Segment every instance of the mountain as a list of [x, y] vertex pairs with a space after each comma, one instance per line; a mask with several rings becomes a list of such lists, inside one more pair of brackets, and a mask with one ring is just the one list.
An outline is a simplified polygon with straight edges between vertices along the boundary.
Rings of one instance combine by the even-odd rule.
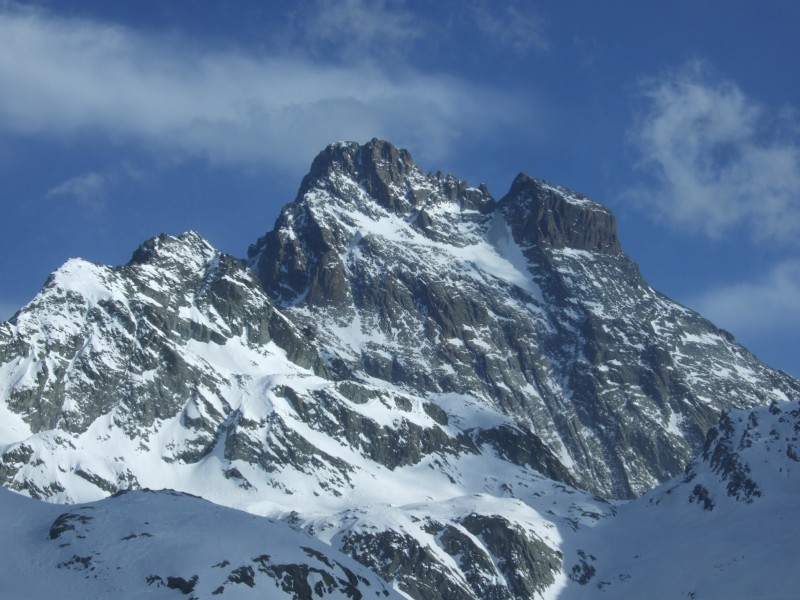
[[[614, 530], [630, 500], [682, 475], [693, 457], [707, 449], [706, 433], [732, 410], [776, 406], [800, 395], [800, 382], [759, 362], [726, 332], [650, 288], [621, 249], [613, 216], [601, 205], [572, 191], [520, 174], [501, 200], [450, 175], [424, 174], [405, 151], [377, 139], [363, 145], [339, 142], [317, 156], [295, 199], [283, 209], [274, 228], [249, 248], [246, 261], [221, 253], [196, 233], [152, 238], [135, 251], [129, 263], [114, 268], [74, 259], [55, 272], [35, 299], [0, 327], [0, 483], [34, 498], [61, 503], [92, 502], [112, 513], [126, 502], [185, 502], [188, 511], [212, 510], [184, 496], [141, 494], [134, 490], [170, 488], [273, 520], [325, 542], [331, 564], [344, 565], [339, 555], [352, 557], [408, 597], [447, 600], [555, 596], [591, 570], [577, 551], [593, 546], [592, 533]], [[616, 558], [602, 556], [613, 571]], [[100, 500], [126, 489], [123, 497]]]
[[799, 585], [797, 538], [800, 528], [794, 515], [800, 483], [800, 402], [793, 401], [726, 413], [718, 425], [710, 430], [702, 453], [689, 464], [684, 475], [619, 508], [617, 517], [603, 521], [570, 544], [578, 561], [572, 566], [574, 577], [559, 597], [564, 600], [617, 597], [666, 599], [671, 598], [767, 598], [778, 600], [797, 598]]
[[424, 175], [406, 152], [376, 139], [364, 146], [348, 143], [330, 146], [315, 159], [295, 201], [284, 208], [274, 228], [248, 250], [249, 265], [289, 319], [302, 326], [339, 378], [384, 381], [425, 393], [429, 398], [466, 397], [513, 421], [514, 431], [483, 428], [472, 435], [518, 464], [532, 461], [529, 456], [514, 456], [519, 446], [550, 450], [557, 461], [532, 465], [542, 472], [607, 497], [631, 498], [681, 472], [723, 410], [783, 400], [798, 392], [798, 382], [761, 364], [726, 332], [653, 290], [644, 282], [635, 264], [621, 251], [613, 216], [603, 206], [578, 194], [521, 173], [497, 203], [485, 187], [473, 188], [452, 176]]
[[[126, 266], [110, 268], [73, 260], [55, 273], [35, 300], [2, 326], [4, 391], [0, 472], [7, 487], [50, 501], [70, 503], [101, 499], [119, 490], [172, 487], [226, 505], [277, 518], [317, 536], [363, 562], [409, 593], [435, 598], [418, 587], [437, 573], [436, 587], [450, 598], [510, 597], [545, 590], [561, 573], [556, 525], [593, 521], [613, 506], [506, 460], [470, 437], [469, 431], [490, 425], [513, 432], [513, 422], [479, 404], [461, 403], [457, 397], [431, 399], [386, 382], [334, 379], [327, 364], [261, 290], [256, 279], [237, 260], [220, 254], [194, 233], [177, 237], [161, 236], [145, 243]], [[462, 556], [483, 557], [480, 571]], [[544, 520], [532, 506], [538, 502], [549, 516]], [[418, 556], [417, 563], [405, 563], [406, 555]]]
[[80, 599], [91, 598], [203, 598], [222, 597], [299, 600], [373, 598], [397, 600], [401, 597], [366, 568], [327, 545], [279, 521], [256, 517], [175, 492], [127, 492], [99, 502], [66, 507], [35, 502], [0, 488], [0, 526], [3, 532], [3, 559], [0, 563], [0, 579], [3, 583], [3, 596], [20, 600], [50, 598]]

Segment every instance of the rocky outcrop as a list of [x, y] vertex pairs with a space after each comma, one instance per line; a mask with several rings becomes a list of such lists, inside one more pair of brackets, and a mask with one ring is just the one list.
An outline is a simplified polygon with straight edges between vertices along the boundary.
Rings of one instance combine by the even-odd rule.
[[798, 585], [796, 541], [800, 528], [795, 518], [798, 481], [797, 459], [792, 457], [800, 432], [800, 400], [725, 412], [718, 425], [710, 430], [702, 452], [688, 464], [685, 474], [619, 507], [617, 515], [581, 532], [564, 551], [569, 580], [557, 596], [566, 600], [617, 597], [701, 598], [706, 597], [792, 597]]
[[731, 500], [740, 503], [751, 504], [763, 496], [778, 493], [782, 484], [792, 476], [793, 463], [800, 462], [797, 449], [800, 445], [800, 401], [773, 403], [766, 407], [758, 407], [750, 411], [734, 411], [724, 414], [717, 425], [709, 430], [702, 453], [688, 465], [680, 489], [690, 488], [689, 501], [702, 505], [707, 510], [713, 510], [717, 504]]
[[501, 200], [499, 208], [511, 226], [515, 238], [528, 246], [543, 248], [569, 248], [604, 254], [619, 254], [621, 249], [616, 229], [616, 221], [608, 209], [582, 195], [521, 173], [515, 179], [507, 195]]
[[335, 528], [325, 533], [339, 549], [370, 568], [412, 598], [450, 600], [510, 600], [535, 597], [554, 584], [562, 569], [562, 555], [548, 529], [538, 524], [535, 515], [521, 502], [512, 500], [500, 505], [490, 498], [478, 494], [468, 498], [458, 498], [443, 505], [413, 505], [403, 509], [385, 507], [379, 519], [366, 511], [355, 510], [312, 525], [311, 530]]

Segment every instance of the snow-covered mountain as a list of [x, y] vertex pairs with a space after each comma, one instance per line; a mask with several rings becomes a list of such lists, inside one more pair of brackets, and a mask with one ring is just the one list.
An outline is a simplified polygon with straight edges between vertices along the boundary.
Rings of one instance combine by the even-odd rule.
[[17, 600], [113, 598], [132, 600], [140, 598], [209, 598], [222, 595], [226, 598], [268, 598], [292, 600], [374, 598], [397, 600], [402, 597], [361, 564], [284, 523], [221, 507], [198, 498], [172, 492], [129, 492], [98, 502], [67, 507], [34, 501], [0, 488], [0, 529], [3, 533], [3, 558], [0, 562], [0, 596]]
[[705, 598], [790, 600], [797, 597], [800, 586], [800, 525], [795, 515], [800, 483], [800, 402], [794, 401], [727, 413], [709, 433], [703, 452], [689, 464], [684, 475], [619, 508], [618, 516], [606, 520], [572, 540], [565, 552], [577, 557], [569, 587], [558, 597], [563, 599], [612, 597], [665, 599], [682, 598]]
[[[321, 153], [272, 230], [250, 248], [246, 262], [221, 253], [195, 233], [154, 238], [140, 247], [127, 265], [108, 267], [72, 259], [52, 275], [36, 298], [0, 327], [0, 480], [6, 488], [57, 503], [91, 502], [111, 515], [127, 502], [153, 502], [155, 512], [217, 510], [185, 496], [132, 493], [100, 502], [119, 490], [170, 488], [275, 520], [326, 542], [327, 574], [338, 582], [348, 554], [408, 597], [430, 599], [528, 598], [595, 589], [602, 571], [624, 563], [591, 537], [638, 521], [630, 515], [660, 491], [620, 504], [682, 474], [693, 456], [705, 452], [687, 471], [698, 473], [685, 501], [671, 513], [662, 501], [652, 513], [666, 520], [710, 502], [718, 490], [701, 472], [726, 437], [706, 442], [706, 434], [731, 409], [779, 408], [800, 394], [800, 382], [763, 365], [722, 330], [651, 289], [619, 246], [613, 216], [596, 201], [521, 174], [501, 201], [451, 176], [423, 174], [407, 152], [375, 139], [368, 144], [336, 143]], [[34, 529], [64, 510], [28, 504]], [[204, 563], [188, 575], [158, 574], [217, 583]], [[124, 547], [112, 544], [103, 550], [116, 557]]]
[[334, 144], [317, 157], [294, 202], [285, 207], [273, 229], [249, 250], [250, 265], [288, 318], [302, 327], [339, 378], [387, 381], [435, 399], [450, 395], [469, 399], [514, 422], [514, 431], [483, 428], [476, 435], [513, 461], [517, 446], [547, 448], [558, 463], [533, 466], [555, 478], [563, 467], [581, 487], [609, 497], [630, 498], [681, 472], [723, 410], [781, 400], [798, 392], [798, 382], [765, 367], [722, 330], [654, 291], [643, 281], [635, 264], [620, 249], [614, 218], [605, 207], [578, 194], [521, 174], [498, 203], [484, 187], [476, 189], [451, 176], [424, 175], [406, 152], [375, 139], [367, 145]]

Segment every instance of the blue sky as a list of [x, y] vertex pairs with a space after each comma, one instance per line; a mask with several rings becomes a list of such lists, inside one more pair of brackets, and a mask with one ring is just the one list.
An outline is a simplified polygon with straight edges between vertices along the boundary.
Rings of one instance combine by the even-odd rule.
[[249, 244], [271, 228], [281, 206], [291, 200], [314, 155], [331, 141], [384, 138], [409, 149], [423, 170], [451, 172], [476, 184], [484, 181], [499, 199], [520, 170], [579, 191], [609, 206], [618, 218], [622, 245], [654, 287], [712, 319], [770, 364], [800, 377], [800, 78], [798, 74], [800, 3], [793, 1], [710, 0], [643, 2], [465, 0], [433, 2], [344, 0], [340, 2], [64, 1], [0, 2], [0, 318], [7, 318], [36, 293], [50, 272], [75, 255], [106, 264], [125, 263], [139, 243], [154, 235], [195, 229], [224, 251], [243, 257]]

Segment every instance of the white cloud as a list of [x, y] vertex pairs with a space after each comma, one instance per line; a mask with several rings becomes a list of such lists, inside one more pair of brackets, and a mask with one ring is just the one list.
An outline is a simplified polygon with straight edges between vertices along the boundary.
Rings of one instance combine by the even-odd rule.
[[499, 5], [495, 2], [491, 3], [482, 1], [474, 3], [468, 7], [469, 13], [481, 33], [492, 41], [495, 45], [508, 47], [520, 55], [524, 55], [532, 49], [545, 50], [549, 49], [549, 43], [545, 32], [544, 21], [539, 14], [532, 9], [529, 2], [516, 2]]
[[[221, 51], [199, 48], [190, 40], [147, 34], [94, 21], [62, 18], [46, 12], [7, 7], [0, 9], [0, 130], [19, 134], [68, 137], [86, 132], [99, 133], [117, 142], [136, 141], [174, 156], [202, 156], [215, 163], [252, 164], [266, 162], [301, 169], [326, 144], [341, 139], [365, 140], [378, 135], [405, 146], [425, 148], [429, 159], [447, 155], [463, 137], [484, 135], [504, 124], [510, 125], [521, 110], [531, 110], [507, 96], [450, 77], [399, 68], [391, 74], [365, 62], [334, 66], [301, 58], [255, 56], [236, 50]], [[403, 35], [402, 20], [386, 25]], [[386, 29], [373, 29], [374, 36], [386, 35]], [[353, 12], [362, 5], [352, 1]]]
[[662, 80], [649, 81], [642, 92], [647, 106], [630, 138], [641, 157], [641, 167], [653, 176], [654, 185], [637, 188], [629, 193], [659, 216], [677, 227], [718, 237], [742, 226], [757, 241], [800, 242], [800, 145], [795, 124], [787, 116], [773, 112], [744, 94], [736, 84], [710, 75], [706, 64], [693, 62]]
[[398, 1], [377, 0], [369, 2], [362, 0], [344, 0], [334, 3], [324, 0], [317, 0], [311, 3], [302, 5], [297, 14], [300, 20], [297, 35], [318, 54], [334, 51], [341, 58], [363, 62], [368, 62], [374, 58], [381, 58], [402, 56], [413, 41], [424, 34], [426, 27], [424, 22], [403, 8], [403, 3]]
[[767, 337], [778, 334], [784, 335], [794, 331], [800, 333], [800, 260], [788, 260], [777, 265], [759, 281], [751, 282], [741, 282], [712, 289], [690, 302], [699, 312], [721, 326], [743, 336], [762, 336]]
[[93, 211], [101, 210], [105, 205], [106, 197], [110, 187], [113, 183], [113, 177], [108, 174], [92, 172], [71, 178], [46, 192], [48, 197], [75, 197], [81, 206]]
[[101, 212], [106, 206], [106, 202], [116, 186], [126, 181], [135, 180], [141, 180], [145, 178], [144, 173], [128, 161], [102, 171], [91, 171], [71, 178], [55, 186], [48, 191], [46, 196], [50, 198], [72, 198], [82, 207], [91, 212]]
[[421, 43], [427, 47], [449, 43], [453, 36], [463, 35], [458, 26], [468, 22], [475, 27], [478, 33], [496, 49], [512, 51], [523, 56], [532, 50], [548, 50], [549, 44], [545, 31], [545, 21], [528, 0], [516, 0], [500, 3], [483, 0], [471, 0], [447, 3], [449, 14], [447, 18], [434, 18], [430, 10], [408, 11], [405, 0], [344, 0], [334, 3], [327, 0], [317, 0], [300, 4], [294, 15], [294, 21], [288, 37], [314, 55], [365, 63], [390, 60], [402, 65]]

